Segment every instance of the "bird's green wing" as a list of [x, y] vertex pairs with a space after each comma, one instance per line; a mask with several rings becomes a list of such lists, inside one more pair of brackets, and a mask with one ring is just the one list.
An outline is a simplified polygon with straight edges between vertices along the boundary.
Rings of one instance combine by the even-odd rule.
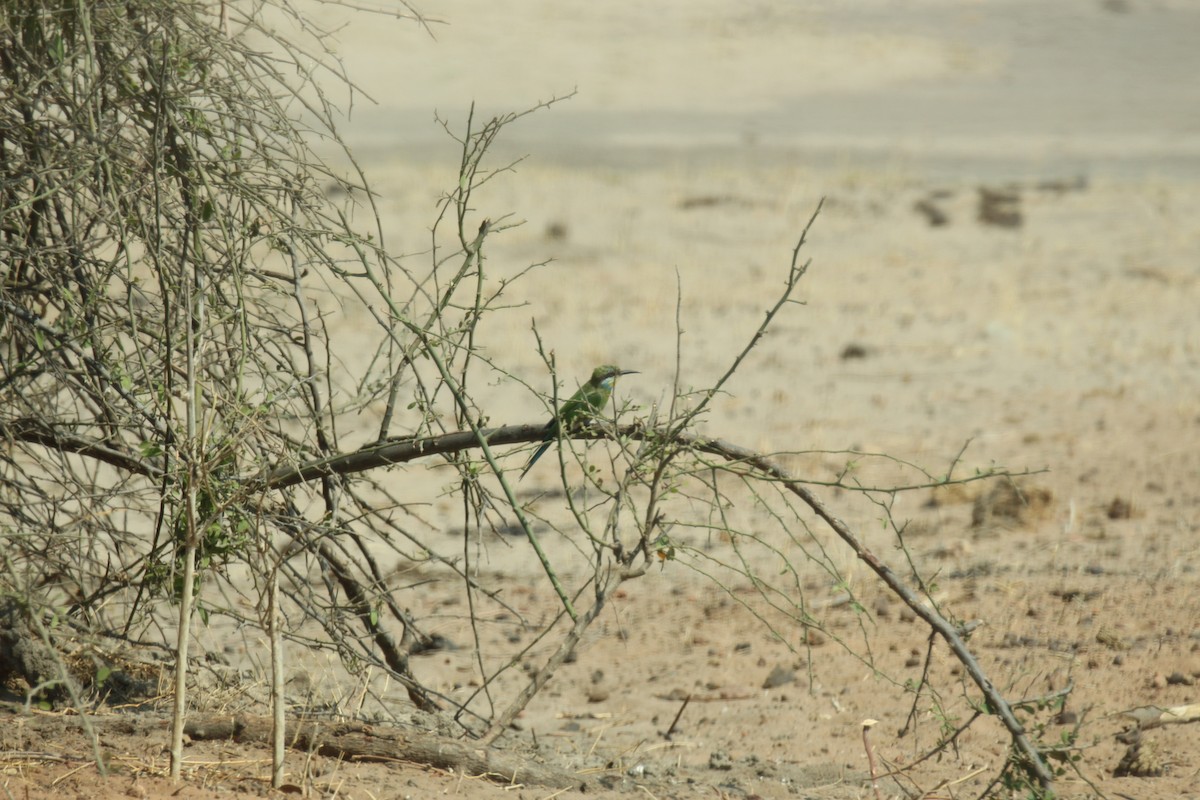
[[560, 422], [568, 428], [601, 411], [608, 399], [610, 392], [606, 389], [589, 381], [582, 386], [566, 401], [560, 407], [557, 417], [549, 422], [541, 444], [533, 453], [523, 469], [520, 477], [523, 478], [548, 449], [559, 434]]

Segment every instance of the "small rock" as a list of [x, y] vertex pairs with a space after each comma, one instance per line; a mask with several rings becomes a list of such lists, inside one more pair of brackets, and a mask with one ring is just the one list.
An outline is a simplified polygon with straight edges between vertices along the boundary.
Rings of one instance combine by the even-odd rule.
[[1114, 520], [1118, 520], [1131, 519], [1133, 512], [1132, 503], [1124, 498], [1116, 497], [1111, 502], [1106, 509], [1106, 513], [1109, 519]]
[[1180, 672], [1177, 671], [1166, 677], [1166, 683], [1169, 685], [1179, 685], [1192, 686], [1195, 682], [1193, 678]]
[[772, 689], [795, 681], [795, 673], [792, 669], [776, 665], [763, 682], [762, 689]]
[[868, 351], [864, 345], [852, 342], [844, 346], [840, 353], [839, 358], [844, 361], [854, 359], [863, 359], [867, 357]]
[[977, 218], [981, 224], [1005, 228], [1016, 228], [1021, 226], [1023, 219], [1020, 204], [1021, 197], [1019, 191], [1014, 188], [1005, 188], [999, 189], [982, 186], [978, 189], [979, 200]]
[[603, 687], [594, 685], [587, 690], [586, 696], [588, 703], [598, 703], [603, 702], [609, 698], [610, 694], [609, 690]]
[[1076, 712], [1067, 710], [1064, 709], [1055, 716], [1054, 720], [1057, 724], [1064, 725], [1072, 725], [1076, 724], [1078, 720], [1078, 716]]
[[728, 754], [723, 751], [714, 751], [710, 753], [709, 764], [709, 769], [724, 771], [731, 771], [734, 765], [732, 760]]

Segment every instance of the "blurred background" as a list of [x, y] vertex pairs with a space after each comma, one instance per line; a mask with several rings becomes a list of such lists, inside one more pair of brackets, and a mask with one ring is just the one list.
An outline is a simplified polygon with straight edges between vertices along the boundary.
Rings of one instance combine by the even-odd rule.
[[949, 169], [958, 158], [984, 159], [970, 170], [1016, 161], [1069, 172], [1136, 169], [1195, 170], [1200, 156], [1199, 5], [1167, 0], [1065, 0], [1051, 4], [1016, 0], [887, 2], [728, 2], [724, 0], [678, 0], [569, 4], [540, 0], [513, 5], [467, 0], [413, 6], [429, 16], [428, 31], [327, 5], [314, 6], [314, 20], [340, 27], [336, 39], [348, 71], [375, 103], [359, 102], [344, 133], [362, 153], [410, 151], [446, 142], [433, 112], [459, 124], [472, 100], [485, 118], [577, 91], [571, 101], [508, 131], [504, 143], [539, 155], [595, 156], [616, 151], [626, 157], [644, 150], [713, 147], [746, 151], [794, 148], [797, 158], [934, 159]]
[[[453, 0], [421, 6], [427, 27], [313, 2], [311, 12], [361, 88], [342, 131], [379, 192], [389, 247], [427, 263], [436, 202], [456, 185], [460, 150], [438, 119], [461, 136], [473, 101], [476, 123], [575, 93], [504, 128], [488, 158], [496, 169], [524, 158], [477, 193], [470, 230], [485, 217], [521, 224], [489, 238], [487, 269], [496, 282], [543, 262], [504, 291], [511, 308], [486, 320], [482, 345], [496, 363], [548, 395], [550, 385], [531, 326], [556, 356], [560, 382], [569, 392], [600, 362], [642, 370], [620, 389], [645, 410], [669, 397], [678, 349], [681, 387], [710, 385], [752, 334], [778, 293], [799, 233], [822, 197], [826, 203], [801, 257], [815, 260], [792, 307], [754, 354], [706, 425], [763, 450], [860, 447], [900, 451], [924, 462], [946, 459], [972, 436], [980, 459], [1060, 464], [1097, 430], [1151, 416], [1145, 402], [1190, 428], [1178, 399], [1197, 391], [1194, 304], [1187, 301], [1200, 261], [1200, 80], [1200, 4], [1164, 0], [757, 2], [690, 0], [564, 4], [550, 0], [512, 4]], [[493, 386], [476, 386], [495, 422], [526, 422], [541, 415], [525, 388], [498, 375]], [[1079, 414], [1079, 408], [1098, 396], [1110, 397], [1120, 413]]]

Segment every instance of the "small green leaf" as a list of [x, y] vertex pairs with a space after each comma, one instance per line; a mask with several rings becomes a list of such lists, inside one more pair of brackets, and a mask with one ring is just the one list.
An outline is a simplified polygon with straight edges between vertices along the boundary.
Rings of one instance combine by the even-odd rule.
[[65, 52], [64, 43], [61, 35], [57, 35], [50, 41], [48, 49], [51, 59], [57, 64], [62, 64], [65, 57]]

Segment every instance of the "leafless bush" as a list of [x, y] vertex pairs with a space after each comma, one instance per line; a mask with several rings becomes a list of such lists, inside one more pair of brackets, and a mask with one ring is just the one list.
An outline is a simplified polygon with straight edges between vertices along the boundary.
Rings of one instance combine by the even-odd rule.
[[[92, 4], [32, 0], [7, 6], [0, 19], [0, 423], [0, 590], [36, 618], [55, 620], [60, 640], [78, 634], [143, 642], [167, 639], [163, 607], [181, 608], [175, 649], [184, 675], [192, 592], [201, 614], [230, 616], [315, 648], [334, 649], [352, 669], [372, 664], [402, 684], [420, 709], [452, 712], [462, 731], [491, 743], [551, 677], [619, 584], [667, 562], [684, 564], [726, 587], [736, 578], [756, 587], [752, 611], [768, 626], [821, 627], [820, 613], [807, 602], [798, 566], [805, 561], [841, 580], [830, 532], [949, 642], [1012, 735], [1032, 775], [1049, 782], [1037, 754], [950, 624], [826, 508], [809, 487], [760, 454], [696, 434], [694, 426], [792, 296], [806, 268], [797, 243], [781, 295], [746, 347], [715, 386], [696, 392], [676, 381], [670, 405], [658, 415], [619, 425], [596, 421], [571, 437], [608, 439], [614, 470], [585, 470], [582, 488], [566, 486], [566, 513], [552, 520], [518, 499], [493, 447], [540, 439], [540, 425], [490, 430], [473, 388], [506, 375], [477, 345], [478, 325], [516, 275], [489, 276], [485, 245], [506, 223], [474, 219], [474, 193], [506, 168], [487, 166], [485, 153], [513, 115], [468, 125], [462, 134], [459, 182], [439, 207], [430, 259], [420, 269], [389, 256], [365, 179], [352, 165], [349, 179], [314, 155], [306, 126], [337, 144], [332, 105], [311, 66], [338, 76], [337, 61], [320, 47], [320, 32], [293, 16], [294, 39], [268, 33], [255, 6], [149, 0]], [[477, 572], [466, 542], [459, 557], [442, 554], [429, 535], [443, 526], [407, 514], [393, 489], [375, 477], [380, 467], [433, 455], [455, 466], [465, 536], [516, 525], [527, 539], [559, 601], [558, 615], [535, 628], [544, 661], [522, 687], [501, 698], [492, 693], [533, 644], [514, 656], [485, 653], [476, 627], [479, 691], [464, 700], [440, 695], [411, 676], [408, 657], [430, 639], [389, 588], [382, 554], [436, 562], [459, 580], [474, 626], [486, 606], [504, 607], [504, 597]], [[360, 375], [343, 371], [326, 327], [331, 304], [375, 321], [374, 356]], [[380, 407], [377, 442], [349, 452], [338, 439], [343, 421], [367, 407]], [[867, 486], [847, 475], [835, 482], [885, 508], [904, 485]], [[731, 542], [733, 557], [715, 560], [688, 533], [717, 530]], [[540, 544], [538, 526], [550, 526], [569, 547], [570, 570]], [[892, 461], [914, 477], [909, 488], [952, 482], [954, 465], [938, 477]], [[743, 525], [739, 503], [754, 509], [754, 525]], [[580, 456], [565, 439], [561, 465]]]

